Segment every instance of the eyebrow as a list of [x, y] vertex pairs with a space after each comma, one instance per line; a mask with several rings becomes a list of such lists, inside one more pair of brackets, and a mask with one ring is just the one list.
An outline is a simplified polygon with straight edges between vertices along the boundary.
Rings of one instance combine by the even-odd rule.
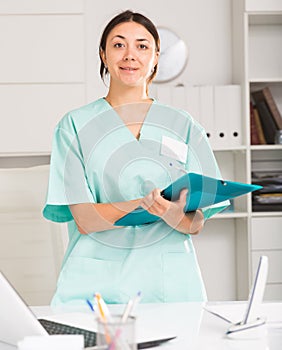
[[[125, 40], [127, 39], [123, 36], [121, 35], [117, 35], [113, 37], [112, 40], [116, 39], [114, 38], [119, 38]], [[140, 39], [136, 39], [136, 41], [141, 42], [145, 41], [150, 42], [148, 39], [144, 38], [138, 38]]]

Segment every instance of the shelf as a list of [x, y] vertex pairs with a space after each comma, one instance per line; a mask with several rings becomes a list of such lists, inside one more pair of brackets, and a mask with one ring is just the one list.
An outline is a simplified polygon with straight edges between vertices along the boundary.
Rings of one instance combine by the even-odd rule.
[[221, 148], [214, 148], [213, 151], [216, 152], [231, 152], [235, 151], [234, 152], [238, 151], [241, 152], [245, 152], [247, 148], [245, 147], [247, 146], [238, 146], [234, 147], [230, 146], [231, 147]]
[[217, 214], [212, 217], [212, 220], [217, 219], [227, 219], [246, 218], [248, 217], [248, 213], [246, 212], [229, 212], [227, 213], [221, 213]]
[[249, 83], [252, 84], [252, 83], [257, 84], [257, 83], [267, 85], [265, 84], [274, 83], [278, 83], [276, 84], [282, 83], [282, 76], [280, 77], [271, 77], [265, 76], [267, 77], [253, 78], [249, 78]]
[[281, 211], [275, 211], [277, 212], [272, 211], [270, 212], [252, 212], [251, 217], [277, 217], [275, 216], [281, 217], [282, 213]]
[[282, 145], [253, 145], [251, 146], [250, 147], [251, 151], [266, 151], [281, 150], [282, 152]]
[[252, 25], [281, 25], [282, 23], [282, 12], [275, 12], [268, 11], [270, 12], [254, 12], [248, 13], [249, 15], [249, 23]]
[[25, 153], [21, 154], [17, 153], [0, 153], [0, 169], [3, 168], [27, 168], [42, 165], [50, 164], [50, 154], [46, 153]]
[[0, 158], [4, 158], [17, 157], [35, 157], [50, 156], [50, 152], [25, 152], [21, 153], [19, 152], [3, 153], [0, 152]]
[[[238, 62], [237, 72], [238, 80], [245, 84], [245, 91], [257, 90], [269, 85], [279, 108], [281, 104], [282, 78], [282, 48], [281, 44], [282, 24], [282, 7], [275, 1], [254, 0], [244, 1], [233, 0], [234, 9], [235, 21], [238, 25], [234, 27], [237, 33], [241, 33], [242, 37], [239, 45], [235, 47], [238, 52], [246, 50], [244, 60], [237, 56], [234, 61]], [[247, 145], [247, 150], [251, 152], [250, 157], [247, 157], [248, 165], [247, 170], [251, 171], [254, 170], [258, 171], [268, 169], [280, 170], [282, 145]], [[281, 212], [248, 212], [221, 213], [215, 216], [216, 219], [233, 218], [251, 218], [255, 217], [268, 218], [281, 217]], [[249, 110], [249, 96], [246, 96], [246, 114]], [[247, 26], [242, 30], [245, 18], [247, 21]], [[241, 5], [245, 6], [247, 13], [243, 11]], [[241, 13], [241, 19], [238, 13]]]

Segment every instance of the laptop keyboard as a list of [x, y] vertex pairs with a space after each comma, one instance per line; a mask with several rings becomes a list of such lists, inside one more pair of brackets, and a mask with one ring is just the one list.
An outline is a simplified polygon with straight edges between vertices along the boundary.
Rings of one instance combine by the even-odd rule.
[[64, 334], [76, 335], [76, 334], [85, 336], [84, 337], [84, 346], [86, 347], [90, 347], [96, 345], [96, 333], [83, 329], [59, 323], [56, 322], [43, 319], [38, 319], [41, 325], [42, 325], [49, 335]]
[[[92, 347], [96, 345], [96, 333], [94, 332], [68, 325], [55, 322], [43, 319], [38, 319], [41, 325], [42, 325], [49, 335], [64, 334], [71, 334], [71, 335], [75, 334], [84, 335], [84, 347]], [[176, 337], [170, 337], [156, 340], [142, 342], [137, 344], [137, 349], [145, 349], [154, 347], [158, 346], [163, 343], [173, 339]]]

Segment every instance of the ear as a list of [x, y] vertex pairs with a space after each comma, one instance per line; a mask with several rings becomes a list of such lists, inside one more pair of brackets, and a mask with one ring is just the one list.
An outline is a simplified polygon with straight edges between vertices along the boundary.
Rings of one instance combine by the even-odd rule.
[[155, 53], [154, 66], [155, 68], [156, 64], [158, 64], [160, 54], [161, 53], [157, 52]]
[[107, 66], [106, 61], [106, 56], [104, 50], [100, 49], [100, 52], [99, 53], [102, 60], [105, 66]]

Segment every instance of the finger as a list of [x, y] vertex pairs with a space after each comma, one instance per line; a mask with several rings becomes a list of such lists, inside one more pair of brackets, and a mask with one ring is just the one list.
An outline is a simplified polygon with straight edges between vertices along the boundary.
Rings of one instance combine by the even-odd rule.
[[151, 191], [148, 195], [143, 198], [142, 203], [148, 205], [146, 206], [151, 206], [153, 204], [154, 200], [152, 192]]
[[186, 205], [186, 200], [188, 192], [188, 189], [184, 189], [180, 192], [179, 201], [181, 203], [185, 203]]
[[149, 207], [153, 205], [156, 200], [160, 197], [160, 191], [159, 189], [155, 189], [151, 191], [148, 195], [143, 198], [142, 203]]
[[167, 211], [167, 209], [165, 207], [157, 205], [154, 205], [152, 206], [148, 209], [146, 210], [150, 213], [154, 215], [156, 215], [162, 217]]
[[154, 200], [158, 200], [161, 196], [161, 190], [159, 188], [155, 188], [151, 193], [153, 197]]
[[145, 201], [144, 200], [141, 204], [140, 202], [140, 206], [145, 209], [151, 213], [159, 212], [163, 212], [166, 208], [163, 204], [159, 203], [156, 201], [152, 202], [154, 203], [149, 203]]
[[150, 213], [154, 215], [160, 216], [164, 215], [167, 211], [169, 207], [170, 203], [171, 202], [168, 202], [168, 206], [166, 202], [165, 205], [162, 203], [158, 203], [158, 201], [153, 201], [155, 202], [151, 205], [147, 205], [146, 203], [142, 203], [141, 206]]

